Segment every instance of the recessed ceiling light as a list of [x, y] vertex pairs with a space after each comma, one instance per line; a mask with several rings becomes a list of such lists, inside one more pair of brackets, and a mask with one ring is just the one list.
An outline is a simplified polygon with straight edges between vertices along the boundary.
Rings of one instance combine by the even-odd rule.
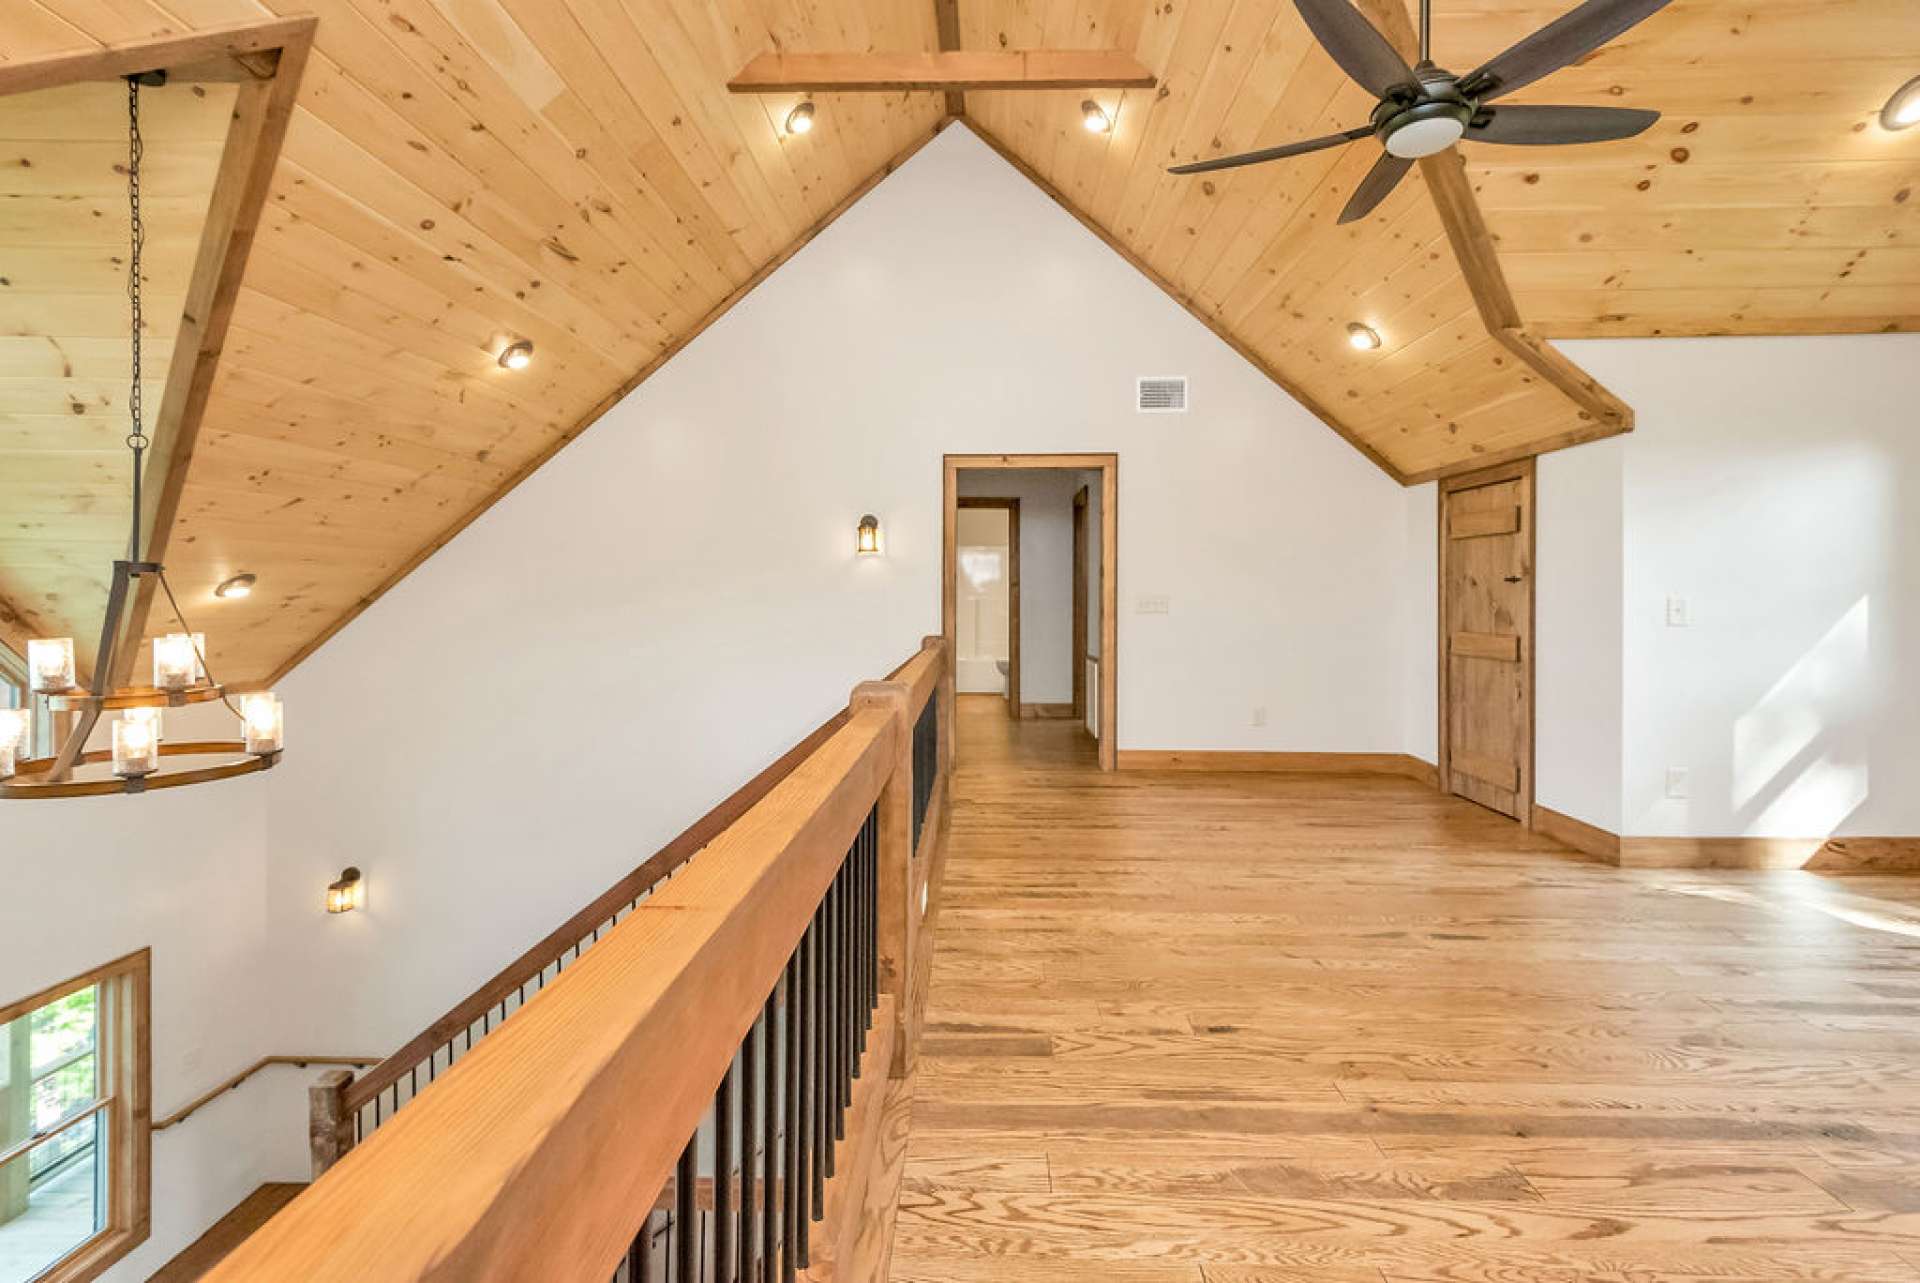
[[1084, 100], [1081, 106], [1084, 126], [1090, 133], [1105, 133], [1110, 131], [1112, 124], [1110, 117], [1097, 103], [1090, 99]]
[[785, 126], [787, 133], [795, 135], [807, 134], [813, 127], [815, 110], [813, 103], [803, 101], [793, 108], [786, 118]]
[[1366, 351], [1380, 349], [1383, 341], [1378, 331], [1362, 323], [1354, 322], [1347, 327], [1349, 343], [1357, 350]]
[[226, 599], [237, 599], [249, 597], [257, 578], [253, 573], [241, 573], [226, 580], [215, 588], [215, 597]]
[[508, 344], [500, 354], [498, 360], [501, 367], [510, 370], [522, 370], [530, 365], [534, 349], [533, 343], [529, 340], [521, 339]]
[[1894, 131], [1906, 129], [1920, 123], [1920, 75], [1907, 82], [1892, 95], [1881, 111], [1880, 119], [1884, 128]]

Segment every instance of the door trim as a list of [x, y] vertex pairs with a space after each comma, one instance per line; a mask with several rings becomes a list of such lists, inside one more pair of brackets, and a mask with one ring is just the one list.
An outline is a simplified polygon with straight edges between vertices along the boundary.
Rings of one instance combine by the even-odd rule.
[[943, 456], [943, 510], [942, 629], [952, 655], [955, 641], [956, 591], [954, 558], [956, 531], [958, 473], [962, 470], [1014, 470], [1057, 469], [1098, 471], [1101, 475], [1102, 512], [1101, 541], [1101, 635], [1098, 756], [1101, 770], [1115, 770], [1118, 752], [1118, 646], [1117, 642], [1118, 558], [1118, 456], [1114, 453], [1079, 454], [951, 454]]
[[1528, 585], [1527, 626], [1520, 659], [1524, 678], [1524, 745], [1519, 764], [1519, 786], [1515, 791], [1518, 824], [1529, 828], [1535, 807], [1536, 697], [1535, 657], [1537, 636], [1537, 595], [1539, 572], [1537, 556], [1537, 484], [1536, 457], [1529, 458], [1439, 480], [1435, 515], [1438, 546], [1437, 577], [1438, 731], [1436, 756], [1440, 791], [1453, 797], [1452, 783], [1449, 705], [1451, 628], [1448, 613], [1449, 530], [1448, 525], [1448, 499], [1452, 494], [1506, 481], [1525, 480], [1527, 559], [1531, 580]]
[[1072, 611], [1072, 708], [1074, 718], [1084, 727], [1086, 718], [1088, 642], [1087, 576], [1089, 488], [1083, 484], [1072, 498], [1072, 542], [1073, 568], [1071, 577], [1073, 598]]
[[[1006, 509], [1009, 546], [1008, 573], [1009, 604], [1008, 631], [1009, 668], [1006, 690], [1009, 717], [1017, 721], [1021, 716], [1021, 582], [1020, 559], [1020, 500], [1016, 498], [958, 496], [955, 501], [957, 509]], [[948, 556], [950, 561], [955, 552], [950, 550]]]

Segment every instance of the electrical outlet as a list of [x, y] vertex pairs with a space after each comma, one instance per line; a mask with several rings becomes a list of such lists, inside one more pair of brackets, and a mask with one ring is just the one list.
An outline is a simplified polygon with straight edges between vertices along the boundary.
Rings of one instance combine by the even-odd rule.
[[1680, 596], [1669, 596], [1666, 605], [1666, 625], [1673, 628], [1685, 628], [1689, 626], [1689, 608], [1687, 599]]
[[1136, 614], [1160, 614], [1164, 615], [1170, 613], [1170, 598], [1165, 595], [1141, 595], [1136, 598]]
[[1684, 800], [1690, 798], [1690, 772], [1686, 767], [1669, 766], [1666, 771], [1666, 782], [1665, 791], [1667, 799]]
[[1267, 725], [1267, 710], [1265, 706], [1256, 706], [1252, 709], [1251, 720], [1252, 727], [1263, 727]]

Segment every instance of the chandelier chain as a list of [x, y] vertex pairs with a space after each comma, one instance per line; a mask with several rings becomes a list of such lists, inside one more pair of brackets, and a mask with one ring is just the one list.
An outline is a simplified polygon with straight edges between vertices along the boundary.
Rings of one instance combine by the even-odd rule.
[[144, 228], [141, 205], [141, 165], [143, 157], [143, 141], [140, 124], [140, 82], [136, 75], [127, 77], [129, 130], [128, 189], [130, 224], [130, 247], [128, 289], [131, 317], [131, 380], [129, 394], [130, 429], [126, 442], [133, 454], [133, 505], [130, 561], [140, 561], [142, 456], [150, 441], [142, 425], [142, 254], [144, 243]]

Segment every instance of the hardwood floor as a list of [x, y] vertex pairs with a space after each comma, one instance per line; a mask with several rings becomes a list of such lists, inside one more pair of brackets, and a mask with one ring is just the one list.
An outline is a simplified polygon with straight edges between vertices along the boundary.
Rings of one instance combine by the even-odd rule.
[[1620, 869], [1588, 863], [1497, 816], [1401, 779], [1095, 771], [1091, 742], [1071, 723], [1007, 721], [998, 702], [962, 700], [951, 844], [893, 1259], [895, 1283], [1358, 1283], [1663, 1283], [1920, 1282], [1920, 879]]

